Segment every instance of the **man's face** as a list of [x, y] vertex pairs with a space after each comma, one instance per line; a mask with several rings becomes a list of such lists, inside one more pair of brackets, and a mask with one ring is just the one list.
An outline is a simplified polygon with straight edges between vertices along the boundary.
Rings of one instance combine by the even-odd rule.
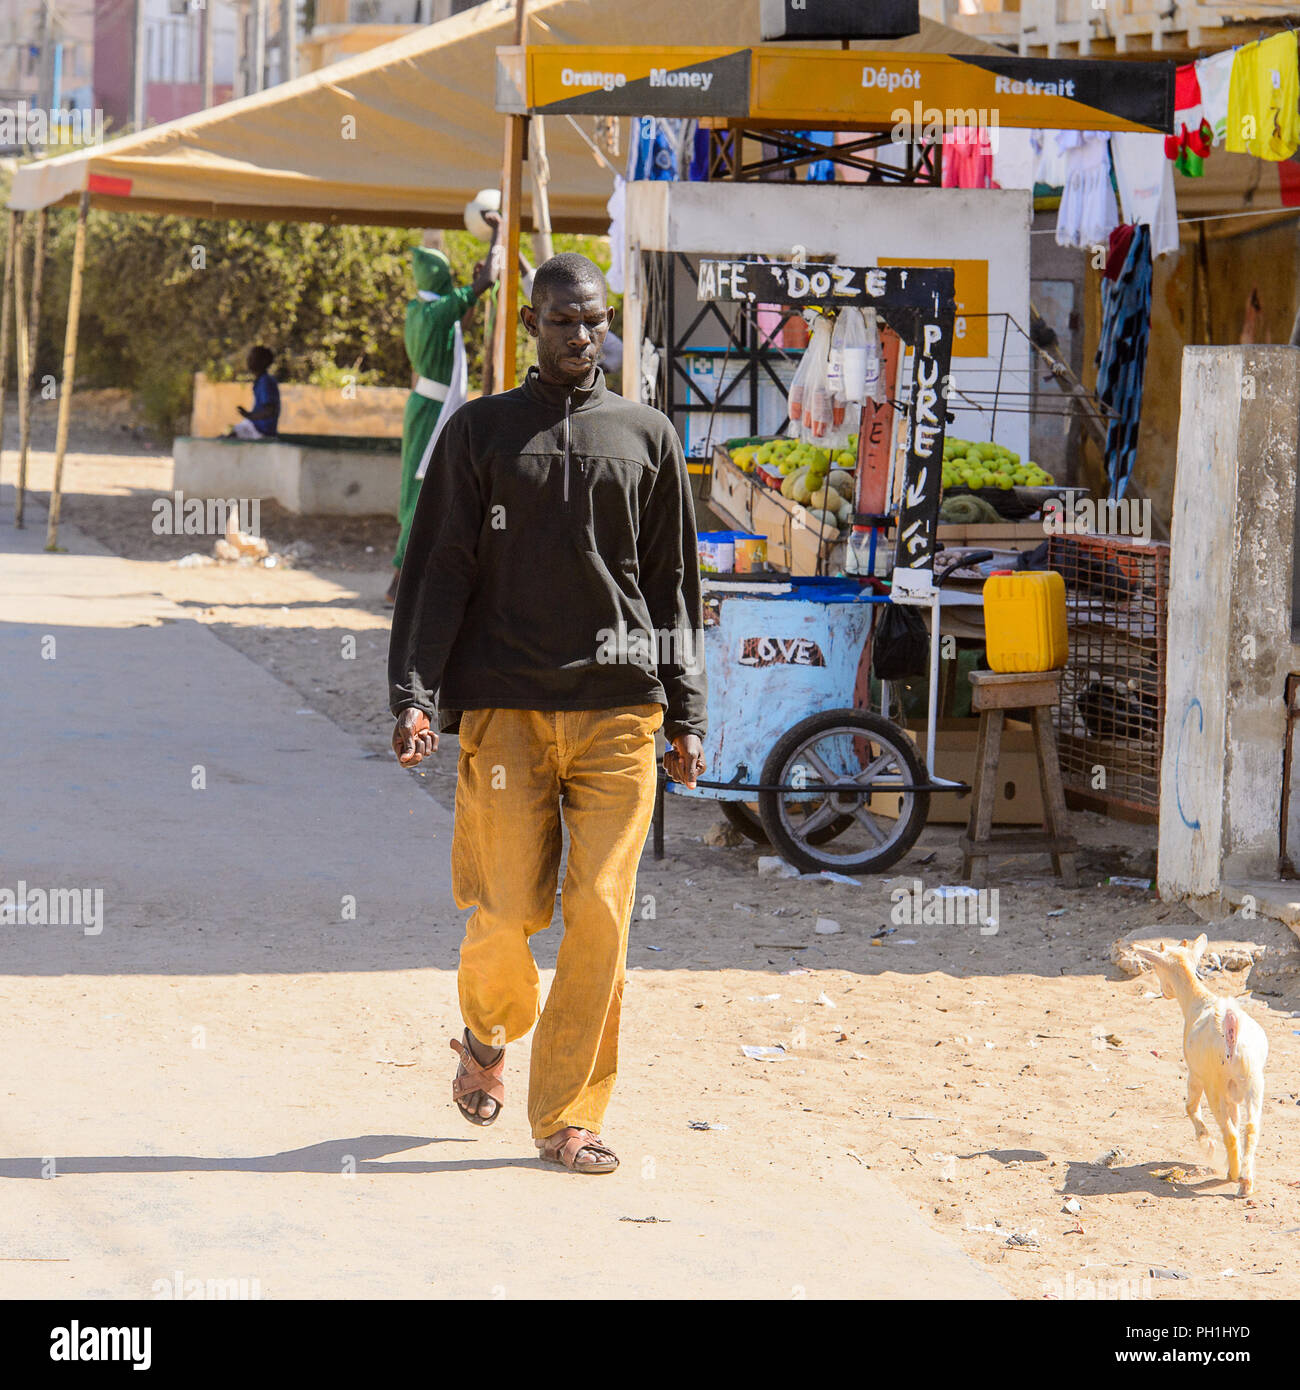
[[612, 311], [607, 307], [604, 281], [583, 279], [567, 285], [555, 285], [536, 306], [524, 306], [522, 316], [527, 332], [536, 339], [539, 373], [543, 379], [553, 384], [572, 386], [582, 385], [589, 379], [600, 358], [602, 346], [612, 318]]

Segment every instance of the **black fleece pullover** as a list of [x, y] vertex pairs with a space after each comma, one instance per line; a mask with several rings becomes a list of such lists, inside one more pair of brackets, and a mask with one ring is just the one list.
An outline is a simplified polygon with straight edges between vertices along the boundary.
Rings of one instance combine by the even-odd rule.
[[609, 393], [599, 369], [593, 386], [568, 390], [542, 382], [534, 367], [518, 389], [467, 402], [449, 418], [434, 448], [420, 494], [398, 587], [389, 648], [390, 705], [395, 714], [408, 707], [423, 709], [444, 730], [455, 730], [465, 709], [588, 710], [658, 702], [665, 707], [665, 737], [706, 733], [699, 569], [689, 478], [678, 435], [664, 414]]

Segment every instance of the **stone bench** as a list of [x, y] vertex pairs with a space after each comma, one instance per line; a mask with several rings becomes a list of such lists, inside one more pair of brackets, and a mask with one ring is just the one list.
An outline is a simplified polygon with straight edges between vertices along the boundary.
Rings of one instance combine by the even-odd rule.
[[305, 515], [397, 515], [401, 470], [400, 439], [304, 435], [282, 435], [272, 439], [249, 442], [223, 438], [178, 437], [174, 443], [173, 487], [188, 497], [274, 500], [290, 512]]

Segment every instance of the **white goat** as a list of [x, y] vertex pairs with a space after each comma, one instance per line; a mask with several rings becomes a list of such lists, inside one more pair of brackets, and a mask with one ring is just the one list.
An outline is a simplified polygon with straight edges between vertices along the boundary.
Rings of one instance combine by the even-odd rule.
[[1221, 1130], [1227, 1156], [1227, 1178], [1239, 1182], [1239, 1196], [1253, 1192], [1255, 1157], [1263, 1110], [1264, 1070], [1268, 1049], [1266, 1033], [1235, 1000], [1216, 997], [1198, 980], [1197, 969], [1208, 942], [1203, 933], [1191, 944], [1185, 938], [1179, 947], [1170, 945], [1156, 951], [1135, 946], [1134, 953], [1156, 971], [1165, 998], [1177, 998], [1184, 1015], [1184, 1055], [1189, 1071], [1186, 1111], [1200, 1143], [1209, 1145], [1207, 1126], [1201, 1120], [1200, 1103], [1204, 1095]]

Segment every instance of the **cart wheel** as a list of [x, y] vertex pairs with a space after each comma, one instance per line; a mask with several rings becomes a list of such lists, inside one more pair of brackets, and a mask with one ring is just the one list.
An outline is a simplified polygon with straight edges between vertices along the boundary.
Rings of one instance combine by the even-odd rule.
[[731, 825], [756, 844], [766, 845], [770, 843], [753, 803], [729, 800], [724, 800], [719, 803], [725, 818]]
[[[762, 846], [769, 846], [771, 842], [762, 825], [756, 803], [727, 800], [719, 802], [724, 816], [732, 825], [753, 842]], [[824, 844], [849, 827], [853, 822], [852, 816], [839, 816], [832, 822], [809, 834], [809, 842], [816, 845]]]
[[[909, 737], [889, 719], [854, 709], [818, 713], [798, 723], [780, 738], [764, 764], [761, 781], [771, 784], [809, 784], [807, 791], [761, 792], [759, 798], [760, 819], [769, 839], [787, 861], [806, 872], [829, 870], [859, 874], [883, 871], [907, 853], [921, 833], [928, 815], [930, 794], [906, 789], [930, 781]], [[873, 798], [889, 798], [890, 816], [869, 808]], [[821, 839], [829, 830], [835, 838]]]

